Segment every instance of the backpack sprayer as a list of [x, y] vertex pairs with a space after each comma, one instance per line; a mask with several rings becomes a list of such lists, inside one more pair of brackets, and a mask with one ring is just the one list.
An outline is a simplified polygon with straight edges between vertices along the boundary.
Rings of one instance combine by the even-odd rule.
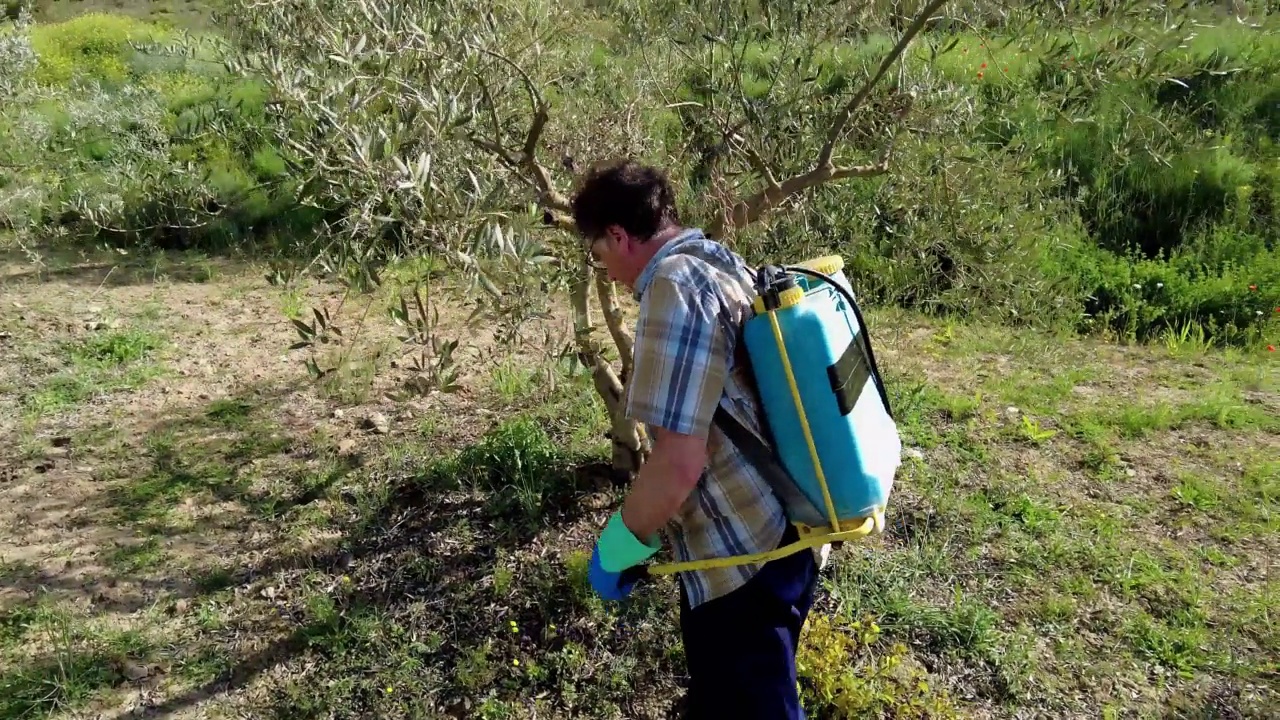
[[902, 455], [901, 441], [859, 307], [843, 271], [843, 259], [827, 255], [798, 265], [764, 266], [757, 271], [753, 315], [744, 323], [743, 338], [762, 405], [766, 430], [774, 442], [771, 450], [720, 408], [715, 419], [739, 449], [749, 454], [781, 499], [789, 521], [796, 526], [800, 540], [764, 553], [676, 563], [641, 565], [627, 571], [650, 576], [771, 561], [807, 549], [882, 532], [887, 502]]

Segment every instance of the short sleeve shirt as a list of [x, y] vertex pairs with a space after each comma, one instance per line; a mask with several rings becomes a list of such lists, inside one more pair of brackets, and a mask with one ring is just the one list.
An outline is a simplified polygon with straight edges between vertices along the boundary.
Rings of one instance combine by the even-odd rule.
[[[765, 552], [777, 548], [787, 525], [783, 507], [766, 480], [712, 423], [718, 404], [762, 439], [757, 399], [740, 344], [742, 322], [750, 317], [752, 293], [750, 272], [742, 259], [721, 244], [708, 239], [698, 230], [689, 230], [668, 241], [647, 264], [634, 289], [640, 308], [634, 344], [634, 371], [628, 382], [627, 416], [642, 423], [680, 433], [708, 437], [709, 461], [697, 486], [664, 530], [676, 559], [680, 562]], [[691, 607], [718, 598], [745, 584], [762, 565], [748, 564], [679, 574]]]

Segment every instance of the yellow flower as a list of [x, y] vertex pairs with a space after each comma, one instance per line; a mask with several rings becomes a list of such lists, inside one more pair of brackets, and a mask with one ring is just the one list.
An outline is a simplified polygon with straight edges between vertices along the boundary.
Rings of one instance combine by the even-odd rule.
[[514, 666], [518, 666], [520, 665], [520, 661], [517, 659], [513, 659], [513, 664]]

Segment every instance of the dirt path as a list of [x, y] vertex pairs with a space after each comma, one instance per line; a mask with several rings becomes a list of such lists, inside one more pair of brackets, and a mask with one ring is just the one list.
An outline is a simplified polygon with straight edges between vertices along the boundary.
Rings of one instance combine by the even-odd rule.
[[[41, 267], [12, 254], [0, 262], [0, 436], [12, 439], [0, 448], [0, 614], [38, 605], [73, 613], [87, 622], [163, 632], [165, 625], [145, 616], [162, 606], [171, 617], [184, 615], [201, 591], [224, 584], [230, 575], [270, 575], [271, 569], [328, 552], [336, 535], [321, 522], [348, 473], [383, 446], [418, 436], [429, 417], [450, 417], [449, 428], [434, 422], [433, 438], [450, 447], [481, 432], [499, 416], [475, 403], [475, 387], [483, 388], [490, 368], [476, 363], [464, 368], [462, 392], [397, 403], [384, 396], [404, 374], [391, 371], [393, 354], [382, 360], [378, 374], [358, 367], [339, 383], [313, 383], [302, 364], [303, 352], [287, 349], [299, 338], [286, 310], [309, 320], [311, 307], [337, 307], [342, 289], [313, 282], [300, 292], [268, 284], [261, 267], [199, 258], [124, 258], [95, 254], [91, 257], [60, 257]], [[380, 307], [373, 308], [362, 348], [394, 348], [394, 329]], [[124, 693], [120, 707], [147, 706], [148, 698]], [[482, 333], [471, 335], [471, 347], [484, 349]], [[300, 508], [313, 510], [314, 518], [299, 517]], [[56, 643], [35, 641], [48, 652]], [[266, 624], [254, 628], [270, 638]]]

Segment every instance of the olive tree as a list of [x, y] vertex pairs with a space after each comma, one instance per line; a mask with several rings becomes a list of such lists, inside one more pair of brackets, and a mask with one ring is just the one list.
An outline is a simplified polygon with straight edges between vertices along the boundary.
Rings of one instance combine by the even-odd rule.
[[[446, 261], [479, 301], [475, 316], [514, 332], [525, 320], [545, 312], [561, 287], [573, 308], [575, 357], [589, 370], [611, 420], [614, 468], [629, 474], [639, 469], [650, 448], [644, 429], [624, 416], [624, 388], [631, 371], [632, 342], [614, 285], [592, 265], [569, 211], [572, 181], [587, 163], [604, 156], [633, 155], [666, 165], [688, 178], [682, 198], [710, 235], [746, 248], [771, 214], [803, 204], [812, 188], [890, 172], [894, 137], [911, 107], [912, 94], [902, 81], [902, 55], [945, 5], [945, 0], [891, 4], [913, 10], [883, 24], [895, 33], [874, 58], [850, 50], [865, 26], [855, 9], [827, 2], [708, 1], [631, 3], [500, 0], [490, 5], [456, 0], [409, 4], [384, 0], [237, 0], [230, 15], [236, 41], [246, 49], [228, 63], [232, 70], [262, 76], [273, 90], [277, 140], [302, 180], [302, 201], [325, 210], [324, 258], [335, 266], [362, 267], [361, 278], [376, 281], [376, 264], [390, 255], [426, 253]], [[421, 350], [411, 391], [426, 392], [451, 382], [447, 366], [456, 344], [434, 337], [431, 302], [415, 289], [394, 313]], [[333, 318], [318, 309], [312, 322], [298, 322], [302, 346], [338, 339]], [[313, 375], [330, 371], [309, 359]]]

